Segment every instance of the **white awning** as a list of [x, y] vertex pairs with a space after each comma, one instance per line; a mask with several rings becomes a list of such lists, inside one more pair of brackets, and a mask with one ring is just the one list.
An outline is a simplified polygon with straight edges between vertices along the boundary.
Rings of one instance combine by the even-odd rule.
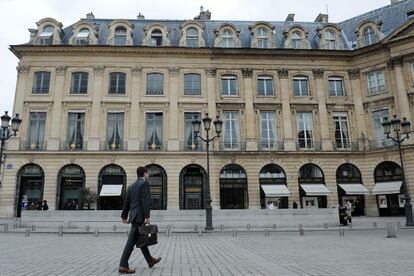
[[346, 193], [346, 195], [358, 195], [369, 194], [369, 190], [361, 184], [357, 183], [353, 184], [338, 184]]
[[117, 185], [103, 185], [100, 194], [100, 196], [120, 196], [122, 191], [123, 185], [119, 184]]
[[47, 31], [43, 32], [40, 34], [39, 33], [39, 37], [51, 37], [53, 35], [53, 31]]
[[324, 184], [300, 184], [307, 196], [324, 196], [328, 195], [330, 191], [328, 190]]
[[291, 194], [289, 190], [287, 189], [286, 185], [280, 184], [278, 185], [261, 185], [266, 197], [285, 197], [290, 195]]
[[396, 181], [392, 182], [381, 182], [375, 183], [375, 185], [373, 189], [372, 190], [372, 194], [375, 195], [394, 194], [399, 194], [401, 189], [402, 181]]

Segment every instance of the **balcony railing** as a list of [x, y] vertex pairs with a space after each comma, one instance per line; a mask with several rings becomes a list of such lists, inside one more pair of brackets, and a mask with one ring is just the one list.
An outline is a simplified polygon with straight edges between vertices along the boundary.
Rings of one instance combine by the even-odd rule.
[[284, 149], [284, 141], [275, 141], [277, 140], [273, 141], [259, 142], [259, 143], [258, 147], [260, 151], [283, 151]]
[[337, 142], [333, 142], [333, 149], [336, 151], [357, 151], [359, 150], [359, 146], [357, 142], [345, 141], [335, 141]]
[[114, 46], [125, 46], [132, 45], [131, 41], [127, 39], [117, 38], [119, 39], [110, 39], [108, 42], [109, 45]]
[[[206, 150], [206, 146], [204, 142], [200, 141], [199, 142], [192, 144], [190, 144], [186, 142], [180, 142], [180, 150], [183, 151], [201, 152]], [[213, 148], [214, 143], [210, 143], [209, 147], [211, 151]]]
[[65, 151], [82, 151], [87, 149], [86, 144], [86, 142], [82, 140], [71, 140], [69, 141], [65, 141], [61, 142], [60, 146], [60, 150]]
[[166, 151], [167, 149], [168, 143], [166, 142], [154, 143], [150, 144], [147, 142], [141, 142], [140, 145], [140, 150], [147, 151]]
[[245, 151], [246, 147], [245, 143], [243, 142], [233, 142], [231, 143], [227, 142], [223, 142], [221, 143], [220, 144], [220, 150], [223, 151]]
[[122, 141], [111, 142], [107, 141], [101, 141], [100, 144], [100, 149], [106, 151], [121, 151], [126, 150], [126, 142]]
[[305, 140], [302, 140], [296, 141], [296, 148], [297, 150], [308, 151], [320, 151], [322, 150], [322, 146], [321, 142], [316, 142], [312, 140], [309, 139]]
[[163, 90], [164, 89], [147, 89], [146, 91], [146, 95], [150, 95], [151, 96], [155, 95], [160, 96], [164, 95]]
[[21, 140], [19, 149], [22, 151], [42, 151], [46, 150], [46, 141], [27, 141]]
[[339, 43], [335, 42], [334, 44], [326, 42], [320, 44], [320, 49], [331, 50], [344, 50], [345, 48], [343, 43]]
[[390, 140], [383, 138], [384, 139], [380, 139], [368, 140], [368, 150], [372, 150], [384, 148], [392, 147], [394, 146], [394, 142]]
[[90, 45], [94, 44], [94, 41], [92, 39], [86, 38], [75, 38], [73, 42], [73, 45], [82, 46]]

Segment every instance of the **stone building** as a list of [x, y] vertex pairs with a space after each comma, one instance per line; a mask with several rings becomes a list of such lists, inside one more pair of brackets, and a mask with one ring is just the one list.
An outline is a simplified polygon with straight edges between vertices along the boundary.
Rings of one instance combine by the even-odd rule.
[[[402, 215], [402, 173], [397, 150], [384, 136], [381, 122], [395, 113], [411, 121], [414, 116], [414, 0], [398, 2], [339, 23], [330, 23], [328, 15], [320, 14], [314, 22], [295, 22], [293, 13], [283, 22], [213, 21], [209, 11], [203, 11], [193, 20], [147, 20], [141, 14], [135, 19], [96, 19], [92, 13], [67, 28], [55, 19], [45, 18], [36, 23], [39, 28], [30, 30], [30, 42], [20, 45], [13, 45], [9, 48], [19, 59], [14, 109], [23, 119], [19, 135], [8, 142], [0, 195], [0, 216], [19, 215], [23, 201], [30, 203], [46, 199], [52, 209], [79, 209], [85, 206], [80, 195], [85, 186], [99, 195], [96, 209], [120, 209], [125, 188], [135, 180], [137, 166], [147, 166], [152, 174], [151, 187], [154, 209], [203, 209], [207, 169], [205, 146], [193, 133], [191, 121], [209, 114], [214, 120], [217, 114], [223, 122], [222, 136], [212, 146], [210, 169], [212, 204], [214, 209], [260, 209], [271, 203], [280, 208], [330, 208], [349, 200], [354, 203], [356, 213], [370, 215]], [[408, 183], [414, 183], [414, 152], [413, 139], [408, 139], [403, 146]]]

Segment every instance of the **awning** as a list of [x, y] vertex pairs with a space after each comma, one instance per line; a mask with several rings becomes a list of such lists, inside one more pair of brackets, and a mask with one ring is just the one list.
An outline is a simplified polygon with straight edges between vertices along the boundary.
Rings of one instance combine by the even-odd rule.
[[329, 194], [329, 191], [324, 184], [300, 184], [300, 185], [305, 192], [307, 196], [325, 196]]
[[358, 195], [369, 194], [369, 190], [361, 184], [357, 183], [353, 184], [337, 184], [345, 191], [346, 195]]
[[372, 194], [375, 195], [394, 194], [399, 194], [401, 189], [402, 181], [396, 181], [392, 182], [381, 182], [375, 183], [375, 185], [373, 189], [372, 190]]
[[103, 196], [120, 196], [122, 191], [123, 185], [119, 184], [117, 185], [103, 185], [101, 190], [100, 194], [101, 198]]
[[285, 197], [290, 195], [291, 194], [290, 192], [285, 185], [279, 184], [281, 185], [261, 185], [266, 197]]

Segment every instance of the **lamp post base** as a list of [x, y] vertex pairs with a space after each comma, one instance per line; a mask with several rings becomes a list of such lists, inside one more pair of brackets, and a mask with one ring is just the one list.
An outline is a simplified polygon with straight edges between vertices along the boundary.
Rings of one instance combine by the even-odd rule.
[[211, 202], [209, 202], [207, 203], [206, 212], [206, 223], [205, 230], [208, 231], [213, 231], [214, 229], [212, 223], [212, 211]]
[[414, 226], [413, 215], [412, 209], [411, 200], [409, 196], [406, 196], [405, 199], [406, 201], [404, 207], [405, 211], [406, 223], [405, 225], [409, 227], [413, 227]]

